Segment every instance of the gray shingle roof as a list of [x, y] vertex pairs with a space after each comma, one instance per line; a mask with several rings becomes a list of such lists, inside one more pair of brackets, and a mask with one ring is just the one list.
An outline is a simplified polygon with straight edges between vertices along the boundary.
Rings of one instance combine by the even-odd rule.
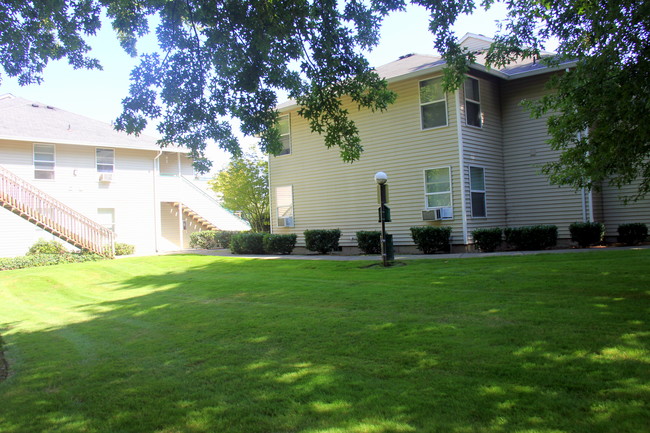
[[[115, 131], [112, 125], [93, 119], [57, 108], [11, 95], [0, 95], [0, 139], [10, 139], [24, 141], [54, 143], [148, 150], [160, 150], [155, 138], [143, 135], [137, 136]], [[168, 146], [165, 151], [186, 153], [187, 150]]]

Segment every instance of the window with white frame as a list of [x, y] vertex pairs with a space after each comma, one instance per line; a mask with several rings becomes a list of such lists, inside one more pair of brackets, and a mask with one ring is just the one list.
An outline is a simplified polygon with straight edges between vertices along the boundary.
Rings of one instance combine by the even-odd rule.
[[55, 146], [52, 144], [34, 144], [33, 151], [34, 175], [34, 179], [49, 179], [53, 180], [55, 177]]
[[276, 195], [276, 207], [277, 225], [280, 227], [294, 227], [293, 196], [292, 185], [288, 186], [276, 187], [275, 191]]
[[97, 222], [106, 228], [114, 232], [115, 232], [115, 208], [99, 208], [97, 211]]
[[432, 209], [452, 206], [451, 187], [451, 182], [450, 167], [440, 167], [442, 168], [437, 168], [425, 170], [425, 201], [427, 209]]
[[421, 116], [421, 129], [430, 129], [447, 125], [447, 111], [446, 96], [442, 86], [442, 77], [438, 77], [419, 82], [419, 89]]
[[279, 117], [278, 123], [278, 127], [280, 135], [280, 139], [282, 144], [282, 149], [278, 155], [286, 155], [291, 153], [291, 138], [290, 115], [284, 115]]
[[470, 196], [472, 217], [487, 217], [486, 206], [486, 199], [485, 176], [485, 169], [481, 167], [469, 166], [470, 182]]
[[115, 163], [114, 154], [114, 149], [98, 148], [96, 150], [96, 168], [98, 173], [114, 173], [114, 161]]
[[465, 107], [466, 121], [467, 125], [478, 127], [482, 127], [482, 118], [480, 102], [479, 80], [471, 77], [467, 77], [464, 84], [465, 102]]

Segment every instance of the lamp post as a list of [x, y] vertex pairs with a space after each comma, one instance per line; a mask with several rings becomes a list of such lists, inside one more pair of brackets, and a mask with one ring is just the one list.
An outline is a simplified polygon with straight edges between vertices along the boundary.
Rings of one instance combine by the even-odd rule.
[[386, 219], [386, 205], [387, 197], [386, 190], [388, 177], [386, 173], [380, 171], [376, 173], [374, 177], [379, 189], [380, 206], [379, 211], [379, 217], [381, 224], [381, 235], [380, 242], [382, 261], [383, 266], [387, 268], [388, 264], [386, 237], [386, 231], [385, 227]]

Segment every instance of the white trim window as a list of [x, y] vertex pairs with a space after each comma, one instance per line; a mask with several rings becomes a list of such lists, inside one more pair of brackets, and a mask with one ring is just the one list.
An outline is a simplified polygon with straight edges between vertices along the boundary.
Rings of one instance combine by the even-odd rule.
[[98, 173], [114, 173], [115, 160], [114, 149], [102, 148], [96, 148], [96, 168]]
[[438, 168], [428, 169], [424, 171], [425, 187], [425, 205], [426, 209], [433, 209], [447, 207], [452, 207], [451, 180], [451, 171], [450, 167], [442, 167]]
[[115, 208], [98, 208], [97, 213], [97, 222], [106, 228], [114, 232], [115, 232]]
[[276, 187], [275, 191], [276, 195], [276, 205], [277, 227], [294, 227], [293, 193], [292, 185], [286, 186]]
[[465, 105], [466, 125], [482, 128], [482, 117], [480, 101], [480, 88], [478, 79], [471, 77], [467, 77], [464, 83]]
[[291, 154], [291, 124], [289, 115], [283, 115], [279, 116], [278, 123], [278, 127], [280, 135], [280, 139], [282, 143], [282, 149], [277, 156]]
[[486, 199], [485, 176], [485, 169], [481, 167], [469, 166], [470, 188], [471, 214], [473, 218], [483, 218], [487, 217]]
[[34, 144], [33, 149], [34, 179], [44, 179], [55, 180], [55, 146], [52, 144]]
[[423, 130], [447, 126], [447, 110], [446, 95], [442, 86], [442, 77], [419, 81], [419, 90], [421, 121], [421, 129]]

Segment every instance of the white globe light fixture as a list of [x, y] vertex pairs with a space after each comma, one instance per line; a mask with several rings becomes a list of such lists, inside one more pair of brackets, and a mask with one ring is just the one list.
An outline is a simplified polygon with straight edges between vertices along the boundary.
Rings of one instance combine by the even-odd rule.
[[383, 185], [387, 183], [388, 177], [386, 173], [379, 171], [381, 172], [377, 172], [374, 177], [377, 184], [379, 185]]

